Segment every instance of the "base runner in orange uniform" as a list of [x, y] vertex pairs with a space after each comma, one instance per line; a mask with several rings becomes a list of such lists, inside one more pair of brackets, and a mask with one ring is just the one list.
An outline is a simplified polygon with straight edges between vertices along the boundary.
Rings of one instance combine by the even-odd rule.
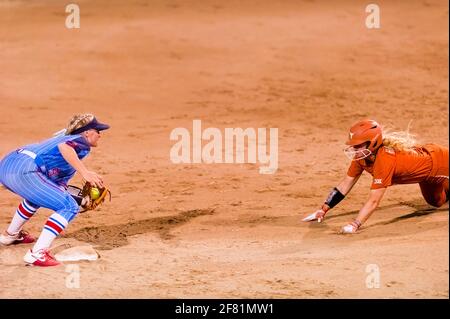
[[434, 144], [418, 145], [414, 139], [406, 132], [397, 132], [383, 135], [381, 126], [375, 120], [363, 120], [356, 123], [350, 128], [349, 137], [346, 143], [348, 146], [345, 153], [352, 161], [345, 177], [341, 181], [331, 192], [320, 209], [303, 219], [303, 221], [322, 221], [329, 210], [338, 204], [350, 191], [365, 170], [373, 176], [369, 199], [360, 210], [357, 218], [342, 228], [340, 233], [355, 233], [368, 219], [378, 206], [387, 188], [396, 184], [409, 184], [418, 183], [425, 201], [436, 208], [445, 204], [449, 199], [449, 157], [448, 148]]

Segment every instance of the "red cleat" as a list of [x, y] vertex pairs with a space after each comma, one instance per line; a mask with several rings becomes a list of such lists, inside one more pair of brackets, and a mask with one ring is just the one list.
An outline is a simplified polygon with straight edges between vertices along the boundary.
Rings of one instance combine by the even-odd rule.
[[4, 245], [12, 245], [23, 244], [27, 244], [35, 242], [35, 238], [27, 232], [23, 230], [20, 231], [20, 232], [14, 235], [11, 235], [7, 233], [5, 234], [1, 234], [0, 237], [0, 243]]
[[50, 253], [47, 249], [43, 249], [39, 250], [36, 252], [32, 252], [31, 248], [26, 254], [24, 257], [24, 261], [25, 261], [27, 265], [39, 266], [41, 267], [56, 266], [61, 264], [61, 263], [57, 261], [54, 257], [50, 255]]

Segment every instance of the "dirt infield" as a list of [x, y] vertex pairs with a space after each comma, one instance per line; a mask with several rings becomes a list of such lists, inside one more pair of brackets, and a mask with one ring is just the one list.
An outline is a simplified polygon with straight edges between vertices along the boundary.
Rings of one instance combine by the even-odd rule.
[[[0, 158], [19, 146], [47, 138], [66, 125], [73, 113], [92, 112], [111, 125], [85, 163], [89, 168], [103, 175], [113, 194], [113, 200], [97, 211], [79, 215], [55, 245], [85, 243], [95, 245], [101, 257], [97, 262], [80, 262], [80, 288], [67, 288], [65, 266], [48, 269], [25, 267], [21, 262], [27, 247], [0, 247], [0, 298], [441, 298], [449, 298], [449, 223], [448, 204], [435, 210], [423, 201], [418, 184], [389, 187], [380, 207], [357, 235], [339, 236], [337, 230], [355, 216], [369, 194], [370, 178], [366, 173], [345, 200], [330, 213], [324, 224], [301, 223], [301, 218], [316, 210], [344, 174], [349, 163], [342, 151], [350, 124], [367, 116], [395, 129], [405, 129], [412, 119], [411, 129], [422, 142], [449, 143], [448, 3], [444, 1], [377, 1], [381, 9], [381, 29], [366, 29], [365, 1], [196, 1], [186, 0], [80, 1], [81, 29], [66, 29], [65, 1], [52, 0], [35, 2], [0, 0]], [[279, 167], [275, 174], [259, 174], [259, 164], [173, 164], [168, 156], [172, 145], [169, 132], [178, 127], [192, 131], [193, 119], [200, 119], [204, 128], [279, 128]], [[6, 228], [20, 200], [17, 196], [0, 187], [0, 229]], [[51, 211], [42, 209], [25, 227], [37, 236]], [[373, 267], [379, 270], [380, 288], [369, 288], [367, 281]]]

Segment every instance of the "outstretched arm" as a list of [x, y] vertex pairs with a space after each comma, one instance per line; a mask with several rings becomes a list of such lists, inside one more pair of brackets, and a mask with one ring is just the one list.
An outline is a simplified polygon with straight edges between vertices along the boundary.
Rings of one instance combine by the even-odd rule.
[[320, 209], [303, 219], [303, 221], [312, 221], [317, 219], [319, 223], [323, 220], [326, 214], [329, 210], [335, 206], [349, 193], [353, 187], [357, 182], [360, 176], [353, 177], [346, 175], [336, 187], [332, 191], [328, 196], [325, 202]]
[[78, 157], [78, 156], [74, 149], [70, 146], [64, 143], [58, 144], [58, 148], [64, 159], [82, 176], [85, 181], [91, 184], [96, 187], [103, 187], [102, 177], [94, 172], [88, 170]]
[[[353, 177], [346, 175], [336, 187], [336, 188], [342, 195], [346, 196], [351, 190], [358, 180], [361, 175], [357, 176], [358, 177]], [[326, 204], [323, 204], [327, 206], [327, 210], [328, 210], [333, 207], [331, 207], [325, 203]]]
[[337, 188], [345, 195], [347, 195], [351, 190], [358, 180], [361, 175], [357, 176], [358, 177], [353, 177], [346, 175], [338, 185]]
[[382, 199], [387, 188], [381, 188], [379, 189], [371, 190], [371, 192], [368, 200], [358, 213], [357, 219], [362, 224], [368, 220], [368, 219], [372, 214], [378, 206], [381, 200]]
[[387, 188], [381, 188], [379, 189], [371, 190], [369, 198], [365, 204], [361, 209], [358, 214], [357, 218], [352, 222], [341, 229], [341, 233], [352, 233], [356, 232], [359, 227], [366, 222], [373, 213], [378, 206], [381, 200], [382, 199]]

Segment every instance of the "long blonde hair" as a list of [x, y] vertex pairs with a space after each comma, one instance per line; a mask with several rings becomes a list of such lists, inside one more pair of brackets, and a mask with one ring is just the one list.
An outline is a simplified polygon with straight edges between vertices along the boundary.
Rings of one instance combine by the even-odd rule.
[[403, 151], [409, 152], [417, 154], [416, 146], [418, 146], [418, 142], [415, 135], [410, 133], [410, 126], [412, 121], [410, 121], [406, 130], [407, 131], [392, 131], [389, 129], [385, 129], [383, 133], [383, 145], [387, 147], [393, 148], [394, 150]]

